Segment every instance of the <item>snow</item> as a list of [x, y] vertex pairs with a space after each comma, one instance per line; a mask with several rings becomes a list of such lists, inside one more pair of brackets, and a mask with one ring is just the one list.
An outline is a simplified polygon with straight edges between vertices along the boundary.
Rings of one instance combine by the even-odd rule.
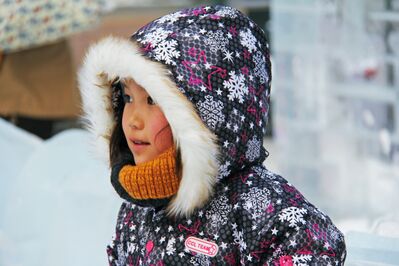
[[47, 141], [43, 141], [13, 126], [9, 123], [0, 120], [0, 163], [2, 171], [0, 182], [1, 196], [0, 209], [0, 265], [10, 266], [27, 265], [34, 266], [59, 265], [107, 265], [106, 245], [110, 243], [116, 221], [117, 214], [121, 201], [117, 196], [109, 182], [109, 168], [101, 162], [94, 160], [94, 155], [89, 153], [89, 133], [83, 130], [73, 129], [62, 132]]

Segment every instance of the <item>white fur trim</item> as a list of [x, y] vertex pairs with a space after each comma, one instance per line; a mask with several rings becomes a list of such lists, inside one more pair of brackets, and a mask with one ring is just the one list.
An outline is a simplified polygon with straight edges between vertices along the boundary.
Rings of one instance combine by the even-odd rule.
[[168, 70], [161, 64], [150, 60], [141, 55], [137, 46], [134, 42], [127, 40], [112, 37], [108, 37], [94, 45], [89, 49], [79, 74], [79, 86], [82, 94], [83, 106], [89, 129], [94, 135], [100, 152], [105, 155], [109, 156], [109, 138], [114, 124], [111, 105], [111, 90], [109, 86], [110, 82], [117, 77], [122, 78], [132, 78], [147, 91], [150, 96], [158, 103], [170, 124], [177, 148], [180, 149], [183, 167], [182, 172], [182, 177], [177, 194], [168, 206], [169, 214], [176, 216], [188, 216], [197, 208], [201, 207], [209, 198], [212, 193], [218, 169], [218, 147], [216, 143], [216, 137], [204, 124], [197, 114], [193, 105], [177, 88], [168, 76]]

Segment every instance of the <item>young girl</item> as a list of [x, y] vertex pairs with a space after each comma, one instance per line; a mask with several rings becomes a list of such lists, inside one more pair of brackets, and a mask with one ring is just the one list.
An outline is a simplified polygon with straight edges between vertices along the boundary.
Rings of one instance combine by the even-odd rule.
[[267, 155], [262, 143], [268, 115], [271, 74], [269, 47], [263, 31], [247, 17], [231, 7], [219, 6], [207, 6], [179, 11], [162, 17], [144, 26], [128, 40], [109, 37], [91, 47], [80, 72], [79, 81], [87, 119], [102, 152], [108, 154], [111, 167], [111, 181], [118, 194], [124, 199], [118, 217], [115, 236], [107, 251], [110, 265], [343, 265], [346, 255], [344, 237], [329, 218], [308, 201], [282, 177], [269, 171], [262, 165]]

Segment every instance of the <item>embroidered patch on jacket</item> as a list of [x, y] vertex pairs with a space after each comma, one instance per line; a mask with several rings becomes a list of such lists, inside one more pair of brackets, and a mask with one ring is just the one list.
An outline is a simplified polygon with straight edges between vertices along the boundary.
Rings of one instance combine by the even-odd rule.
[[191, 251], [202, 254], [207, 256], [214, 257], [218, 252], [218, 245], [213, 242], [201, 239], [194, 237], [188, 237], [185, 242], [185, 247]]

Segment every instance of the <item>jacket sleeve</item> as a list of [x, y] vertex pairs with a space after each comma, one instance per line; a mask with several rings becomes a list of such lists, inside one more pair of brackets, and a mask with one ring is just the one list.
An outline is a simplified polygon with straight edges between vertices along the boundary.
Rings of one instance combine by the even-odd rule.
[[346, 257], [346, 252], [344, 239], [342, 234], [333, 224], [329, 218], [312, 206], [309, 208], [303, 207], [291, 206], [283, 208], [267, 219], [261, 219], [262, 222], [258, 225], [258, 229], [256, 233], [252, 232], [255, 227], [245, 229], [250, 231], [243, 234], [249, 244], [246, 249], [240, 249], [241, 253], [241, 262], [247, 265], [275, 265], [282, 266], [305, 265], [343, 265]]

